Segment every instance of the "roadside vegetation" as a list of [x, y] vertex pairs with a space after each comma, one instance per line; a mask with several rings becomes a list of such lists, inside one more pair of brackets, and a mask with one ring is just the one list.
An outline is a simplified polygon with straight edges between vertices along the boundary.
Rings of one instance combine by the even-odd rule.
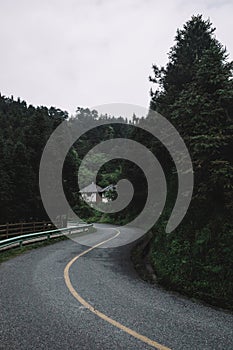
[[44, 247], [68, 239], [66, 236], [60, 236], [62, 237], [53, 238], [49, 240], [45, 240], [37, 242], [32, 243], [31, 241], [30, 244], [24, 245], [21, 247], [17, 247], [1, 251], [0, 256], [0, 264], [10, 259], [27, 252], [31, 250]]
[[166, 151], [159, 143], [148, 140], [147, 145], [158, 158], [166, 171], [168, 190], [168, 195], [166, 207], [161, 218], [153, 230], [154, 237], [151, 242], [151, 248], [150, 259], [156, 273], [158, 282], [170, 289], [176, 290], [194, 297], [201, 298], [213, 304], [233, 309], [233, 222], [232, 218], [233, 206], [233, 83], [232, 69], [233, 65], [228, 58], [226, 50], [215, 36], [215, 30], [209, 20], [205, 20], [200, 16], [195, 16], [178, 31], [175, 40], [175, 45], [169, 50], [169, 60], [167, 66], [160, 68], [153, 64], [153, 75], [150, 79], [156, 88], [151, 93], [151, 109], [157, 111], [167, 118], [176, 128], [184, 140], [191, 155], [194, 171], [194, 192], [190, 207], [183, 221], [176, 230], [170, 233], [165, 232], [166, 224], [175, 202], [177, 185], [177, 174], [173, 163]]
[[[229, 59], [225, 47], [215, 38], [215, 30], [209, 20], [205, 20], [200, 16], [196, 16], [186, 23], [182, 29], [177, 31], [175, 42], [169, 53], [169, 62], [165, 68], [153, 67], [154, 76], [150, 79], [154, 84], [159, 84], [159, 88], [152, 92], [151, 108], [159, 112], [171, 121], [183, 138], [188, 148], [192, 159], [194, 170], [194, 192], [191, 204], [185, 219], [173, 233], [166, 234], [164, 228], [174, 199], [171, 193], [166, 210], [158, 225], [154, 229], [155, 234], [152, 247], [151, 259], [160, 282], [169, 287], [203, 299], [214, 304], [233, 308], [233, 222], [232, 218], [233, 206], [233, 78], [232, 72], [233, 64]], [[169, 177], [169, 187], [173, 186], [175, 174]], [[170, 167], [170, 175], [174, 167], [171, 163]]]

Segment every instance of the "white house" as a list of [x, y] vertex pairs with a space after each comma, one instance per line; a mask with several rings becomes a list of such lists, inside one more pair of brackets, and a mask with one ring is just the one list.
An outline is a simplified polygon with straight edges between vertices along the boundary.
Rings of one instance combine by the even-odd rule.
[[84, 200], [85, 199], [87, 202], [96, 203], [103, 202], [107, 203], [108, 202], [108, 198], [105, 197], [105, 193], [108, 191], [116, 189], [114, 185], [110, 185], [104, 188], [103, 188], [92, 182], [91, 184], [85, 187], [79, 191], [79, 192]]
[[98, 202], [102, 201], [102, 191], [104, 189], [94, 183], [93, 181], [91, 184], [85, 187], [78, 192], [81, 194], [82, 198], [89, 202], [97, 203]]

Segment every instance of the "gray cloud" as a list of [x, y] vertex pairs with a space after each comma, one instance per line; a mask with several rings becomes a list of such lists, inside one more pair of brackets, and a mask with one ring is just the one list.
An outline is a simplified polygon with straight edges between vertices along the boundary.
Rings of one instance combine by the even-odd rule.
[[198, 1], [194, 2], [181, 0], [161, 2], [153, 0], [109, 0], [74, 0], [54, 1], [11, 0], [7, 2], [1, 1], [0, 24], [1, 47], [0, 70], [1, 78], [0, 91], [6, 95], [20, 96], [30, 103], [38, 105], [53, 105], [67, 110], [73, 113], [77, 106], [91, 106], [114, 102], [122, 102], [148, 106], [150, 84], [148, 80], [152, 63], [163, 65], [167, 62], [167, 52], [172, 45], [176, 30], [180, 26], [194, 14], [201, 13], [206, 17], [210, 17], [217, 29], [217, 36], [231, 54], [233, 49], [231, 34], [233, 25], [231, 18], [233, 7], [232, 1]]

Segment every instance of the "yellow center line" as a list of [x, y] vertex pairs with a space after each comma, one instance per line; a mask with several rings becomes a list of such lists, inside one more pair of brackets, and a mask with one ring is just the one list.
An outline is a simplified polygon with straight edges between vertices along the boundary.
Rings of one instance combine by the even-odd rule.
[[90, 311], [102, 319], [121, 330], [147, 344], [159, 350], [171, 350], [171, 349], [167, 347], [162, 345], [157, 342], [146, 337], [129, 328], [114, 320], [109, 317], [101, 312], [97, 310], [80, 296], [76, 290], [74, 288], [71, 282], [69, 275], [69, 271], [71, 267], [74, 263], [76, 261], [81, 257], [98, 247], [106, 243], [120, 235], [120, 231], [116, 229], [117, 233], [114, 236], [106, 240], [99, 243], [84, 251], [72, 259], [66, 266], [64, 270], [64, 276], [65, 282], [70, 292], [73, 296], [76, 299], [85, 307]]

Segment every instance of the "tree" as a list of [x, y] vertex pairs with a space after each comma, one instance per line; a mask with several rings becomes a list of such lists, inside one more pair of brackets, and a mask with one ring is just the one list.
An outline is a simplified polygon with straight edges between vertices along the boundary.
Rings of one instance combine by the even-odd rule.
[[232, 134], [233, 90], [232, 75], [233, 63], [227, 61], [226, 49], [214, 38], [214, 29], [209, 20], [204, 21], [201, 16], [196, 16], [184, 25], [184, 29], [177, 32], [176, 43], [169, 53], [169, 62], [165, 68], [160, 69], [153, 65], [154, 77], [150, 80], [159, 84], [159, 89], [152, 93], [151, 108], [159, 112], [172, 122], [186, 142], [192, 157], [195, 173], [196, 185], [195, 198], [205, 201], [204, 205], [211, 206], [206, 202], [221, 192], [225, 195], [218, 198], [218, 203], [212, 202], [214, 206], [219, 205], [231, 208], [232, 203], [230, 199], [232, 192], [231, 182], [232, 164]]
[[[233, 153], [233, 84], [232, 75], [233, 63], [229, 61], [226, 50], [216, 38], [214, 34], [215, 30], [209, 20], [204, 20], [201, 15], [194, 16], [184, 26], [182, 30], [178, 30], [175, 39], [175, 44], [169, 52], [169, 61], [165, 68], [159, 68], [153, 64], [153, 75], [150, 79], [157, 87], [156, 91], [151, 91], [151, 109], [157, 111], [167, 118], [176, 128], [184, 140], [189, 150], [193, 162], [195, 183], [193, 199], [185, 219], [175, 232], [168, 237], [161, 230], [161, 234], [157, 236], [154, 251], [154, 260], [158, 270], [160, 269], [161, 277], [176, 285], [186, 286], [194, 280], [196, 284], [199, 277], [203, 279], [196, 288], [204, 292], [205, 286], [212, 287], [213, 280], [219, 279], [219, 285], [211, 292], [220, 295], [221, 283], [227, 278], [232, 254], [228, 250], [228, 246], [233, 246], [233, 231], [231, 214], [233, 207], [232, 199], [233, 195], [233, 167], [232, 163]], [[233, 283], [231, 277], [224, 291], [228, 294]], [[174, 175], [169, 178], [170, 184], [174, 182]], [[161, 146], [156, 152], [161, 152]]]

